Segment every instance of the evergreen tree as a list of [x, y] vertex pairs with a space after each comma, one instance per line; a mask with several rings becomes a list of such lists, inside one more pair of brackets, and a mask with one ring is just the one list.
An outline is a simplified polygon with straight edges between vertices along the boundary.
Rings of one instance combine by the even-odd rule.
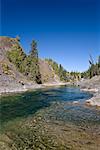
[[37, 43], [33, 40], [31, 44], [31, 49], [29, 57], [31, 61], [30, 69], [31, 75], [30, 73], [31, 77], [29, 78], [31, 78], [39, 84], [41, 84], [41, 75], [39, 69], [38, 56]]
[[81, 74], [82, 77], [85, 78], [91, 78], [96, 75], [100, 75], [100, 57], [99, 55], [98, 60], [95, 64], [94, 62], [92, 58], [93, 57], [90, 57], [89, 62], [90, 66], [88, 70], [82, 73]]
[[33, 40], [31, 44], [31, 48], [30, 55], [32, 58], [38, 58], [38, 52], [37, 47], [37, 43]]
[[100, 67], [100, 55], [98, 58], [98, 67]]
[[30, 55], [27, 56], [19, 45], [19, 42], [18, 39], [12, 48], [12, 50], [8, 51], [8, 58], [11, 62], [15, 64], [18, 70], [25, 75], [29, 77], [28, 78], [40, 84], [41, 82], [41, 77], [39, 69], [38, 57], [37, 44], [34, 40], [32, 41]]

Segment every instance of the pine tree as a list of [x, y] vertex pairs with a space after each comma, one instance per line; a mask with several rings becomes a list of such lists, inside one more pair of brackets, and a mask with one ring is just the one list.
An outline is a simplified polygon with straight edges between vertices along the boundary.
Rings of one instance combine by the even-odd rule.
[[37, 47], [37, 43], [33, 40], [31, 44], [31, 48], [30, 55], [32, 58], [38, 58], [38, 52]]
[[98, 64], [100, 68], [100, 55], [98, 58]]
[[31, 75], [31, 79], [32, 79], [38, 83], [39, 84], [41, 84], [41, 76], [39, 68], [38, 58], [38, 54], [37, 45], [36, 41], [33, 40], [31, 44], [31, 49], [29, 57], [31, 61], [30, 70]]

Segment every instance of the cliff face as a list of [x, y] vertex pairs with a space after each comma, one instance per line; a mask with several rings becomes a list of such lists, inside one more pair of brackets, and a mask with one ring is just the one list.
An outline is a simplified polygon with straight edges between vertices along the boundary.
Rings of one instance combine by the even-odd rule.
[[56, 83], [60, 82], [60, 78], [55, 74], [53, 69], [52, 68], [48, 63], [49, 62], [44, 61], [46, 60], [39, 59], [39, 64], [41, 76], [42, 83]]
[[18, 71], [14, 64], [10, 62], [8, 58], [7, 57], [7, 52], [11, 50], [13, 46], [18, 45], [19, 47], [21, 46], [17, 44], [19, 43], [18, 42], [16, 38], [3, 37], [0, 37], [0, 90], [1, 92], [5, 91], [6, 92], [12, 91], [14, 90], [16, 91], [20, 90], [18, 91], [24, 90], [24, 84], [27, 84], [28, 82], [28, 81], [27, 77], [26, 77]]
[[[16, 47], [20, 48], [23, 52], [24, 54], [24, 52], [19, 42], [18, 43], [18, 39], [14, 38], [4, 37], [0, 37], [0, 90], [4, 91], [5, 89], [5, 92], [8, 88], [12, 89], [16, 88], [20, 90], [21, 89], [23, 88], [24, 90], [25, 86], [35, 85], [33, 84], [35, 84], [34, 80], [31, 80], [25, 75], [18, 70], [18, 68], [16, 68], [15, 64], [10, 61], [9, 60], [7, 56], [7, 53], [11, 51], [13, 51], [14, 47]], [[39, 59], [39, 66], [41, 77], [42, 83], [52, 83], [59, 82], [59, 77], [55, 75], [55, 74], [52, 68], [48, 63], [43, 60]]]

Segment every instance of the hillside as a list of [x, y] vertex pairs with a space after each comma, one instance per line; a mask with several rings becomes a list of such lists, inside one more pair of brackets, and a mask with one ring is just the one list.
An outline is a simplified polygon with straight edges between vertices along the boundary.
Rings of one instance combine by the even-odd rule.
[[49, 63], [44, 60], [40, 59], [39, 60], [39, 64], [41, 76], [42, 83], [56, 83], [60, 82], [60, 78], [56, 75], [52, 67], [51, 68], [51, 64], [50, 66]]
[[[15, 63], [15, 54], [18, 50], [18, 56], [16, 56], [16, 61], [21, 54], [20, 60], [21, 59], [23, 59], [22, 56], [27, 57], [23, 49], [20, 44], [19, 40], [16, 38], [4, 37], [0, 37], [0, 90], [1, 92], [17, 91], [21, 91], [31, 88], [36, 87], [40, 87], [40, 85], [38, 85], [34, 79], [35, 78], [31, 78], [31, 74], [25, 74], [24, 70], [22, 73]], [[48, 63], [43, 60], [39, 59], [39, 70], [41, 78], [41, 82], [44, 83], [55, 83], [60, 81], [59, 77], [55, 74], [52, 68]], [[27, 63], [25, 59], [24, 64], [23, 61], [20, 65], [22, 65], [22, 63], [25, 69], [27, 68], [28, 71], [29, 67], [27, 67]], [[10, 54], [10, 59], [8, 58], [8, 54]], [[21, 68], [22, 70], [22, 67]]]
[[18, 45], [20, 48], [20, 44], [19, 46], [17, 39], [6, 37], [0, 37], [0, 92], [6, 91], [5, 92], [9, 91], [7, 92], [12, 91], [21, 91], [25, 90], [25, 85], [27, 88], [29, 84], [30, 86], [30, 84], [33, 85], [33, 83], [32, 82], [28, 80], [28, 78], [18, 71], [18, 70], [13, 63], [11, 63], [7, 57], [7, 52], [11, 50], [13, 46], [14, 47], [16, 45]]
[[83, 91], [87, 91], [92, 93], [93, 95], [94, 96], [90, 99], [86, 101], [86, 104], [94, 106], [100, 106], [100, 75], [96, 76], [95, 76], [90, 79], [85, 79], [79, 83], [80, 87]]

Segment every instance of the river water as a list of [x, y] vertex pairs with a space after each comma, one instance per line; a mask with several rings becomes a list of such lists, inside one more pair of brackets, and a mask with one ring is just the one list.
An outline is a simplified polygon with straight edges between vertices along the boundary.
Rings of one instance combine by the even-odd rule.
[[[56, 87], [36, 90], [19, 94], [15, 94], [4, 96], [0, 98], [0, 106], [1, 114], [0, 119], [1, 123], [1, 127], [0, 138], [1, 136], [0, 144], [1, 150], [5, 149], [10, 150], [16, 150], [14, 149], [22, 150], [26, 149], [31, 150], [42, 150], [40, 149], [47, 150], [51, 149], [58, 150], [99, 150], [100, 146], [100, 111], [93, 107], [89, 107], [84, 105], [84, 101], [92, 97], [92, 94], [85, 92], [80, 91], [80, 89], [75, 87], [67, 87], [63, 86], [58, 88]], [[79, 104], [74, 104], [73, 101], [79, 101]]]

